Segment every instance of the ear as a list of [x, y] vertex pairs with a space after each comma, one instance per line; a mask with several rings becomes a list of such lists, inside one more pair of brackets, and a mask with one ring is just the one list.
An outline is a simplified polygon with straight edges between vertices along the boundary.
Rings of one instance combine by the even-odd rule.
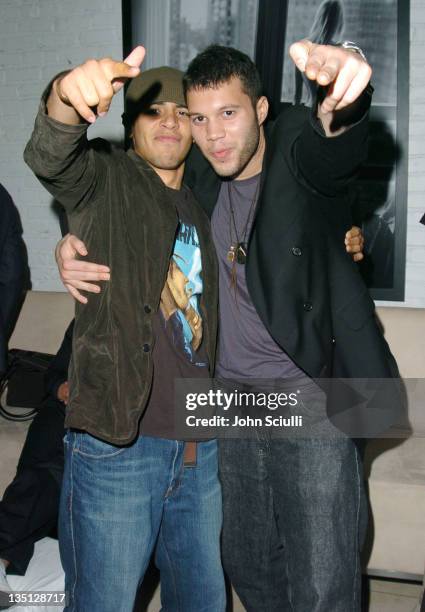
[[257, 102], [256, 107], [256, 111], [258, 123], [260, 126], [263, 124], [267, 117], [269, 108], [269, 104], [267, 99], [265, 96], [261, 96]]

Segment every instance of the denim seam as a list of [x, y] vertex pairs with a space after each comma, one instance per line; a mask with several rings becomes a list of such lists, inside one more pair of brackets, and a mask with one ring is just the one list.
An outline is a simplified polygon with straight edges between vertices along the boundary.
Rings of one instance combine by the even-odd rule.
[[173, 459], [171, 469], [171, 478], [169, 482], [167, 490], [165, 494], [165, 499], [166, 499], [173, 493], [174, 489], [173, 482], [175, 482], [175, 466], [177, 458], [179, 451], [179, 442], [175, 441], [176, 446], [176, 450]]
[[75, 593], [77, 582], [77, 571], [76, 554], [74, 534], [73, 513], [73, 489], [74, 483], [73, 478], [73, 474], [74, 452], [76, 440], [74, 435], [73, 446], [71, 452], [70, 475], [70, 501], [69, 505], [70, 521], [70, 525], [72, 548], [73, 552], [74, 572], [74, 583], [72, 587], [72, 609], [76, 610], [75, 609]]
[[160, 529], [159, 538], [164, 549], [167, 560], [171, 571], [170, 572], [172, 576], [173, 584], [175, 599], [177, 603], [177, 610], [180, 610], [181, 608], [178, 595], [178, 591], [176, 585], [176, 580], [173, 563], [172, 565], [171, 560], [171, 559], [167, 548], [165, 543], [165, 539], [164, 538], [161, 530]]
[[[294, 610], [291, 583], [289, 573], [289, 561], [287, 552], [288, 548], [286, 538], [284, 534], [280, 532], [278, 523], [275, 515], [273, 493], [273, 489], [271, 489], [272, 493], [272, 504], [271, 508], [273, 521], [274, 519], [276, 523], [276, 529], [278, 536], [282, 541], [282, 543], [285, 549], [285, 567], [287, 590], [287, 599], [290, 605], [292, 611]], [[270, 529], [270, 542], [271, 540], [271, 527]]]
[[117, 455], [122, 453], [125, 449], [126, 448], [122, 448], [110, 454], [95, 455], [87, 453], [78, 449], [75, 449], [75, 453], [77, 453], [80, 455], [93, 459], [100, 459], [100, 460], [109, 458], [117, 456]]
[[356, 461], [356, 465], [357, 485], [358, 483], [357, 491], [358, 495], [357, 504], [356, 529], [356, 536], [355, 540], [356, 544], [355, 552], [356, 560], [354, 580], [353, 597], [353, 612], [356, 608], [356, 602], [355, 600], [357, 591], [356, 587], [358, 570], [359, 570], [358, 540], [359, 532], [360, 505], [361, 499], [361, 486], [359, 465], [359, 461], [358, 454], [356, 448], [354, 448], [355, 457]]

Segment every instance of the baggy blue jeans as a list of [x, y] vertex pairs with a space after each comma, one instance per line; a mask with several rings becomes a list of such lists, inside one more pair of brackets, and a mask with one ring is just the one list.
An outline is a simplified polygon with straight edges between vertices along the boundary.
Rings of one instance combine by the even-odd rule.
[[65, 437], [65, 467], [59, 519], [59, 538], [62, 563], [65, 571], [65, 587], [69, 597], [68, 612], [132, 612], [138, 587], [153, 552], [161, 577], [161, 597], [163, 610], [167, 612], [222, 612], [225, 608], [225, 590], [220, 554], [220, 536], [222, 520], [221, 491], [217, 473], [217, 442], [213, 441], [198, 443], [197, 467], [183, 467], [184, 442], [141, 436], [129, 447], [116, 447], [83, 432], [69, 431]]
[[254, 438], [219, 440], [219, 463], [223, 497], [223, 519], [222, 552], [224, 568], [241, 600], [248, 612], [359, 612], [361, 605], [361, 580], [360, 553], [367, 525], [367, 505], [365, 493], [362, 460], [355, 443], [333, 427], [327, 420], [322, 399], [298, 410], [305, 420], [312, 416], [317, 420], [308, 437], [276, 437], [264, 428], [258, 430]]

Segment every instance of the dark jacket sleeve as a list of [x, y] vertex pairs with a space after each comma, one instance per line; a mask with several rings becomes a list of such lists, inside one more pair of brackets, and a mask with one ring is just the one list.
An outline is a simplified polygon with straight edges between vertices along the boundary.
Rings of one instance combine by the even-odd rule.
[[7, 343], [12, 333], [15, 322], [24, 297], [27, 277], [27, 267], [26, 252], [22, 237], [22, 228], [18, 212], [8, 192], [0, 184], [0, 373], [6, 369], [6, 359]]
[[[360, 167], [364, 162], [367, 155], [368, 133], [368, 111], [371, 101], [371, 95], [368, 91], [363, 94], [361, 99], [351, 115], [346, 114], [345, 118], [340, 118], [339, 122], [342, 127], [347, 122], [349, 126], [344, 133], [334, 137], [327, 137], [320, 122], [314, 114], [301, 107], [293, 107], [282, 114], [277, 121], [279, 130], [283, 131], [281, 140], [285, 155], [292, 170], [299, 180], [321, 196], [332, 197], [338, 195], [345, 190], [347, 184], [357, 176]], [[294, 126], [299, 125], [298, 129], [294, 130]]]
[[59, 386], [68, 380], [68, 371], [72, 349], [72, 339], [74, 324], [74, 320], [72, 320], [66, 331], [61, 345], [57, 353], [50, 363], [45, 376], [45, 387], [46, 393], [56, 399]]
[[77, 208], [79, 209], [94, 201], [101, 185], [105, 178], [105, 174], [102, 170], [103, 165], [101, 159], [96, 150], [96, 143], [104, 142], [98, 139], [88, 142], [87, 133], [88, 124], [72, 125], [63, 124], [48, 116], [46, 110], [46, 101], [49, 91], [49, 87], [42, 98], [36, 119], [33, 132], [24, 152], [24, 160], [32, 170], [45, 188], [70, 212]]

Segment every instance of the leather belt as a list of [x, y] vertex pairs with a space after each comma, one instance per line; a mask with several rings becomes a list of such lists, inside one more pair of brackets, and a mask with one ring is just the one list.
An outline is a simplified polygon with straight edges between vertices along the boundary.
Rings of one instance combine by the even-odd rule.
[[195, 467], [197, 462], [197, 442], [185, 442], [184, 452], [184, 456], [183, 461], [184, 467]]

